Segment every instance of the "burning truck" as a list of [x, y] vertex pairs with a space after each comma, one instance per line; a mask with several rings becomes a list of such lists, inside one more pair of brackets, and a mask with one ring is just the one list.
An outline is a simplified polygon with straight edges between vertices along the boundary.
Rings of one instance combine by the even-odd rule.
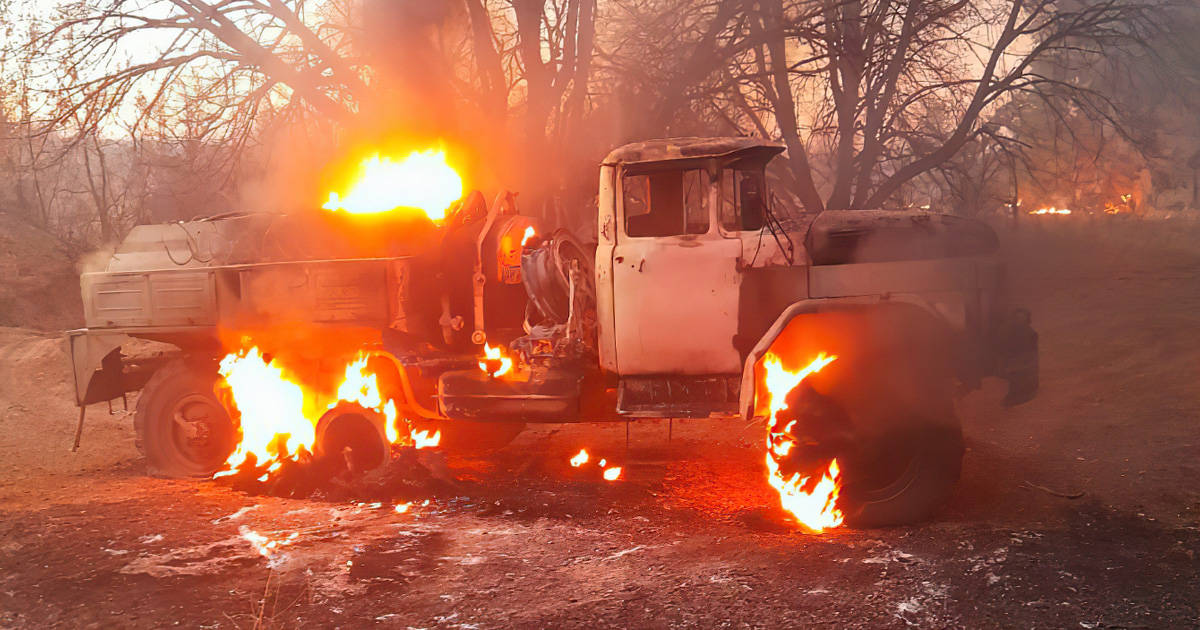
[[[236, 214], [133, 229], [102, 272], [82, 274], [86, 328], [69, 332], [78, 404], [83, 407], [141, 389], [133, 424], [150, 472], [174, 476], [210, 476], [249, 471], [266, 481], [290, 464], [337, 455], [339, 465], [359, 471], [381, 466], [397, 446], [487, 450], [508, 444], [528, 423], [608, 422], [647, 418], [720, 418], [765, 423], [766, 473], [786, 509], [812, 531], [840, 524], [885, 525], [924, 519], [944, 500], [959, 477], [963, 445], [954, 399], [992, 375], [1008, 380], [1007, 405], [1030, 400], [1037, 390], [1037, 341], [1028, 312], [1005, 304], [995, 233], [982, 223], [943, 214], [882, 211], [829, 211], [801, 218], [780, 216], [768, 187], [766, 166], [784, 147], [750, 138], [684, 138], [642, 142], [614, 149], [600, 165], [596, 242], [584, 242], [564, 230], [544, 233], [534, 218], [520, 215], [513, 194], [463, 193], [457, 174], [431, 151], [398, 163], [380, 158], [364, 164], [359, 182], [343, 196], [334, 192], [322, 212]], [[132, 360], [121, 350], [136, 338], [168, 343], [176, 350], [161, 358]]]

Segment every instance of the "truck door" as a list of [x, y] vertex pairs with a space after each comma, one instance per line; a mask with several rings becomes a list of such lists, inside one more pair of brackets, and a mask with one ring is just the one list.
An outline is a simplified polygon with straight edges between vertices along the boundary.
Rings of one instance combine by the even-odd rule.
[[733, 374], [741, 371], [740, 357], [732, 341], [736, 333], [739, 286], [738, 258], [741, 254], [741, 241], [721, 236], [716, 218], [717, 193], [705, 169], [682, 170], [677, 166], [670, 170], [623, 170], [616, 183], [617, 219], [616, 242], [612, 251], [613, 323], [617, 369], [621, 375], [650, 374]]

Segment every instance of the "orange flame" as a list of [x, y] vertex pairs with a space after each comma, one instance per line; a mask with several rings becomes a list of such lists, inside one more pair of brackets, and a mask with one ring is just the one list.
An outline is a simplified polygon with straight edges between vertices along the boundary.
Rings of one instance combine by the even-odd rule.
[[484, 358], [478, 362], [479, 367], [484, 373], [494, 378], [500, 377], [512, 371], [514, 364], [513, 359], [505, 355], [501, 347], [492, 347], [486, 343], [484, 345]]
[[1044, 207], [1030, 212], [1031, 215], [1069, 215], [1073, 212], [1069, 209], [1060, 209], [1053, 207]]
[[533, 226], [529, 226], [525, 228], [521, 242], [521, 246], [525, 247], [529, 240], [536, 236], [536, 231]]
[[410, 438], [412, 439], [414, 447], [418, 449], [435, 447], [440, 444], [441, 434], [440, 430], [435, 431], [432, 436], [428, 430], [424, 430], [418, 431], [414, 429], [410, 431]]
[[817, 372], [838, 358], [822, 353], [806, 366], [797, 371], [786, 370], [777, 354], [769, 353], [763, 359], [769, 413], [768, 418], [767, 452], [765, 459], [769, 484], [779, 493], [781, 506], [809, 530], [817, 532], [840, 525], [845, 518], [836, 504], [841, 485], [840, 470], [835, 458], [810, 493], [804, 489], [811, 479], [796, 472], [786, 480], [780, 470], [780, 460], [788, 454], [796, 444], [789, 432], [794, 422], [782, 428], [778, 427], [778, 413], [787, 408], [786, 396], [807, 377]]
[[[607, 459], [600, 459], [595, 465], [602, 470], [602, 475], [605, 480], [610, 481], [615, 481], [620, 477], [622, 470], [621, 466], [608, 467]], [[590, 455], [586, 449], [581, 448], [579, 452], [568, 460], [570, 464], [573, 468], [578, 468], [590, 461]]]
[[243, 464], [252, 452], [260, 464], [273, 459], [295, 458], [301, 447], [311, 452], [315, 436], [315, 424], [306, 417], [304, 411], [304, 391], [300, 386], [284, 377], [282, 369], [273, 360], [266, 362], [257, 347], [244, 353], [227, 355], [220, 363], [219, 372], [229, 386], [241, 416], [241, 441], [226, 462], [230, 474]]
[[225, 468], [213, 476], [217, 478], [237, 473], [252, 453], [258, 466], [270, 464], [258, 480], [266, 482], [288, 460], [295, 461], [302, 450], [312, 453], [316, 424], [324, 410], [333, 408], [341, 402], [351, 402], [380, 413], [385, 418], [385, 434], [390, 443], [419, 449], [435, 447], [440, 444], [441, 432], [416, 431], [398, 413], [396, 401], [384, 398], [379, 388], [377, 376], [366, 368], [370, 355], [362, 352], [345, 366], [343, 379], [332, 402], [322, 405], [318, 393], [291, 380], [274, 359], [266, 362], [258, 347], [246, 351], [228, 354], [221, 362], [219, 372], [229, 387], [235, 408], [240, 412], [240, 442], [225, 463]]
[[355, 214], [371, 214], [391, 211], [400, 207], [420, 209], [434, 222], [444, 219], [446, 210], [463, 195], [463, 182], [458, 173], [447, 163], [445, 152], [432, 150], [414, 151], [401, 161], [376, 155], [363, 161], [354, 182], [344, 196], [330, 191], [328, 200], [322, 207], [327, 210], [344, 211]]

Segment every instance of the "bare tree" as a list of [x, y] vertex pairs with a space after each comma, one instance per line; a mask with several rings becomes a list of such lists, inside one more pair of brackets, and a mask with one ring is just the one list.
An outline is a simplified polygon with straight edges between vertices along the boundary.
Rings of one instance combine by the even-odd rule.
[[[467, 0], [451, 3], [382, 0], [317, 2], [307, 0], [78, 0], [66, 6], [60, 19], [30, 42], [27, 50], [39, 58], [59, 61], [40, 81], [56, 107], [47, 121], [56, 128], [74, 124], [82, 131], [103, 129], [116, 118], [137, 129], [147, 124], [149, 113], [174, 109], [192, 121], [204, 117], [206, 143], [244, 145], [275, 117], [312, 118], [332, 123], [357, 145], [376, 140], [383, 144], [395, 137], [434, 137], [465, 148], [479, 164], [508, 165], [514, 153], [526, 167], [520, 173], [541, 173], [554, 162], [547, 154], [577, 145], [569, 139], [583, 128], [595, 35], [596, 0]], [[558, 180], [529, 176], [518, 182], [535, 198], [553, 190]], [[516, 173], [510, 170], [492, 179], [512, 180]]]
[[[980, 134], [982, 124], [996, 108], [1021, 93], [1064, 98], [1101, 116], [1113, 116], [1102, 95], [1046, 69], [1068, 52], [1073, 60], [1101, 58], [1118, 48], [1144, 46], [1154, 27], [1151, 17], [1158, 4], [1120, 0], [1057, 2], [1050, 0], [1014, 0], [1010, 2], [966, 2], [959, 0], [801, 0], [760, 0], [754, 3], [755, 18], [745, 36], [753, 48], [734, 61], [738, 71], [731, 86], [747, 104], [738, 109], [758, 117], [753, 127], [768, 129], [787, 144], [792, 175], [807, 209], [880, 207], [911, 180], [943, 165]], [[926, 123], [932, 119], [945, 123], [935, 128]]]

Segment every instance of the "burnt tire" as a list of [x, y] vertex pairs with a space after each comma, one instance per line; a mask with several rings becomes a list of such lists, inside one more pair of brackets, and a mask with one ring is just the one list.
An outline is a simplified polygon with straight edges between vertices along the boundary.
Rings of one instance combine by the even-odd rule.
[[148, 472], [153, 475], [171, 477], [192, 477], [211, 476], [228, 457], [236, 445], [237, 430], [227, 411], [216, 396], [215, 387], [219, 379], [215, 366], [196, 361], [175, 360], [158, 369], [145, 385], [137, 403], [134, 419], [137, 449], [146, 459]]
[[927, 520], [944, 504], [959, 479], [964, 448], [960, 428], [956, 425], [927, 425], [885, 434], [861, 448], [860, 452], [845, 459], [843, 471], [844, 484], [838, 505], [843, 510], [846, 524], [855, 527], [880, 527], [907, 524]]

